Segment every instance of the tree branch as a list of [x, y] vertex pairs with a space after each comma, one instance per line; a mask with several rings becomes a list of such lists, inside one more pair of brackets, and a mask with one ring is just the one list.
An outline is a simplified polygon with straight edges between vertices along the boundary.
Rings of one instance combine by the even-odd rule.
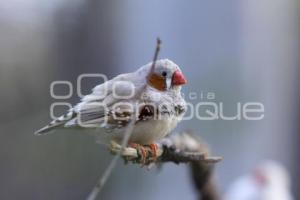
[[[221, 157], [217, 157], [209, 156], [206, 147], [204, 148], [203, 144], [201, 144], [201, 148], [199, 148], [200, 143], [192, 136], [186, 133], [182, 133], [168, 138], [165, 138], [162, 142], [158, 144], [157, 155], [157, 160], [152, 160], [154, 158], [147, 158], [151, 160], [146, 161], [146, 164], [156, 163], [163, 162], [173, 162], [177, 164], [181, 163], [198, 162], [203, 162], [209, 164], [217, 163], [223, 159]], [[124, 160], [129, 161], [134, 163], [145, 164], [145, 163], [141, 163], [139, 152], [136, 148], [128, 147], [124, 148], [122, 152], [120, 152], [122, 148], [117, 142], [111, 141], [109, 148], [114, 155], [120, 153]], [[151, 155], [151, 148], [146, 146], [143, 148]]]
[[[157, 159], [153, 160], [151, 156], [146, 161], [142, 161], [138, 150], [134, 148], [129, 147], [125, 148], [121, 151], [122, 147], [117, 143], [112, 141], [109, 148], [113, 154], [118, 154], [119, 152], [126, 162], [131, 162], [150, 166], [154, 163], [159, 163], [172, 162], [178, 164], [182, 163], [186, 163], [190, 164], [191, 174], [195, 189], [197, 190], [199, 199], [204, 200], [219, 200], [220, 196], [216, 188], [213, 177], [212, 178], [214, 164], [222, 160], [221, 157], [210, 156], [209, 148], [203, 142], [203, 141], [189, 133], [184, 132], [164, 139], [158, 145], [157, 155]], [[151, 153], [151, 149], [145, 145], [145, 150]]]

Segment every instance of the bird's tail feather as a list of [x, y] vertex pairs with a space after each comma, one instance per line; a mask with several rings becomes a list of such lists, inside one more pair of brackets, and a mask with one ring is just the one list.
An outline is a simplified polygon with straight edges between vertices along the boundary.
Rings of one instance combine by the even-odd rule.
[[70, 112], [56, 119], [51, 122], [46, 126], [34, 132], [36, 133], [33, 134], [37, 135], [41, 135], [49, 133], [50, 131], [54, 129], [62, 126], [67, 122], [76, 116], [76, 113], [72, 112]]

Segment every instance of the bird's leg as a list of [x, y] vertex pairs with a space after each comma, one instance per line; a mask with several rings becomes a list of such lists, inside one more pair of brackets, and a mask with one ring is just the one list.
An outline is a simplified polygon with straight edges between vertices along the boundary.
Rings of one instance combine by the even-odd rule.
[[150, 149], [151, 154], [153, 161], [156, 161], [158, 152], [158, 145], [154, 143], [147, 145]]

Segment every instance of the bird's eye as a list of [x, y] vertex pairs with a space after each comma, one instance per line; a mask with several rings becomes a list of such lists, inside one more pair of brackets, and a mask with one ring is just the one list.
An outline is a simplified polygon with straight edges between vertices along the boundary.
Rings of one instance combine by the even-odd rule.
[[165, 71], [163, 71], [162, 74], [163, 77], [166, 77], [167, 76], [167, 72]]

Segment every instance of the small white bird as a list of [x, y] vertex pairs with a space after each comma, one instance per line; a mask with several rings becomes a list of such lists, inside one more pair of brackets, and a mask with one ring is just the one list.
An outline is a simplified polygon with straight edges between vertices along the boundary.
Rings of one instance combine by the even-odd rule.
[[154, 68], [152, 70], [152, 63], [143, 66], [133, 73], [122, 74], [94, 88], [92, 93], [82, 98], [81, 102], [74, 107], [66, 114], [53, 121], [45, 127], [35, 132], [35, 134], [41, 135], [51, 130], [59, 128], [78, 128], [87, 130], [95, 133], [102, 141], [107, 141], [114, 140], [118, 142], [122, 141], [126, 129], [134, 114], [136, 120], [129, 141], [131, 143], [136, 143], [142, 145], [149, 145], [164, 137], [174, 129], [183, 116], [186, 110], [186, 103], [181, 94], [181, 86], [187, 82], [178, 66], [170, 60], [166, 59], [156, 61]]
[[254, 170], [251, 174], [243, 176], [237, 180], [230, 186], [228, 191], [225, 196], [225, 200], [293, 200], [290, 188], [290, 177], [288, 172], [282, 165], [277, 162], [273, 161], [265, 161]]

